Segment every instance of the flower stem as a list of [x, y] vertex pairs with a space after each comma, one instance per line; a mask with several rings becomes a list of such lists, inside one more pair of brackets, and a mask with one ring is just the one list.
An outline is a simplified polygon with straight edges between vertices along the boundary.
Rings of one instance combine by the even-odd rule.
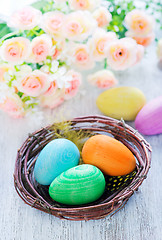
[[107, 59], [105, 59], [104, 62], [104, 69], [107, 69]]

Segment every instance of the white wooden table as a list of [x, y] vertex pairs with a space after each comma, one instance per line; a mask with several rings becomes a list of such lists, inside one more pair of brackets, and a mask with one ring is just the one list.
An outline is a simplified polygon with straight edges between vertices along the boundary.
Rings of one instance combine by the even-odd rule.
[[[28, 206], [21, 200], [14, 189], [13, 178], [14, 167], [17, 150], [30, 133], [54, 121], [61, 119], [63, 114], [65, 119], [70, 119], [77, 116], [83, 115], [100, 114], [95, 103], [96, 98], [101, 91], [86, 84], [84, 83], [85, 95], [79, 95], [74, 99], [70, 100], [54, 111], [47, 111], [43, 113], [47, 116], [42, 123], [29, 119], [23, 119], [15, 120], [0, 112], [0, 205], [0, 240], [162, 240], [162, 148], [162, 135], [146, 137], [147, 141], [151, 144], [153, 150], [152, 161], [152, 165], [147, 178], [140, 187], [138, 192], [132, 196], [124, 208], [111, 218], [109, 216], [104, 219], [85, 222], [84, 221], [74, 222], [65, 220], [61, 220], [55, 217], [39, 211]], [[119, 85], [128, 86], [134, 86], [140, 88], [144, 93], [149, 101], [157, 96], [162, 95], [162, 73], [157, 65], [158, 63], [155, 51], [155, 44], [148, 48], [146, 56], [141, 63], [124, 72], [116, 73], [116, 75], [119, 80]], [[135, 126], [132, 121], [130, 125]]]

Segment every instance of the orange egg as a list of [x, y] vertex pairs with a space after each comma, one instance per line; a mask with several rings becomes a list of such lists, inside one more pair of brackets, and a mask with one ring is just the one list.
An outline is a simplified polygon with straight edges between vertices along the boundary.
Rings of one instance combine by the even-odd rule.
[[85, 143], [82, 150], [82, 156], [84, 163], [93, 165], [97, 167], [105, 174], [112, 176], [117, 176], [124, 175], [128, 174], [134, 170], [136, 166], [136, 161], [134, 156], [130, 150], [123, 144], [119, 141], [113, 138], [106, 135], [96, 135], [94, 136], [89, 138]]

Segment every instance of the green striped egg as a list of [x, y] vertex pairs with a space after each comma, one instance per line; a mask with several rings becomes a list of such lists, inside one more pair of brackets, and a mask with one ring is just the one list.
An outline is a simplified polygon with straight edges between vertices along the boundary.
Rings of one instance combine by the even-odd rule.
[[70, 169], [64, 172], [54, 179], [49, 188], [49, 194], [53, 200], [54, 200], [60, 203], [68, 205], [75, 205], [86, 204], [94, 201], [101, 197], [105, 189], [105, 179], [103, 174], [97, 167], [87, 164], [84, 164], [77, 166]]

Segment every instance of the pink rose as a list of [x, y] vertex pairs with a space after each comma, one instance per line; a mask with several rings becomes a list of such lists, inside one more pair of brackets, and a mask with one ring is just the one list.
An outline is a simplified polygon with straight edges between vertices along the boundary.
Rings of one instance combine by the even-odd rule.
[[144, 47], [143, 46], [138, 44], [137, 47], [137, 55], [136, 56], [137, 58], [135, 63], [136, 63], [140, 61], [141, 61], [142, 57], [143, 59], [144, 53]]
[[34, 97], [38, 97], [41, 93], [42, 94], [49, 88], [50, 84], [49, 80], [48, 79], [48, 75], [44, 73], [39, 70], [34, 70], [34, 71], [30, 73], [23, 77], [24, 78], [19, 79], [18, 86], [17, 85], [18, 90], [26, 94], [27, 95]]
[[46, 96], [47, 95], [43, 95], [39, 97], [40, 103], [40, 104], [42, 107], [46, 107], [52, 109], [57, 107], [63, 103], [64, 101], [64, 94], [63, 90], [61, 90], [57, 89], [56, 92], [53, 93], [53, 94]]
[[114, 87], [117, 83], [117, 81], [113, 73], [114, 72], [112, 72], [108, 70], [100, 70], [95, 73], [88, 76], [88, 79], [89, 83], [93, 85], [98, 87], [99, 88], [106, 89], [112, 87]]
[[98, 27], [103, 27], [108, 26], [111, 20], [112, 20], [112, 16], [108, 10], [106, 10], [108, 9], [104, 7], [100, 7], [96, 9], [93, 14], [94, 19], [97, 21], [98, 25]]
[[115, 70], [124, 70], [128, 68], [133, 65], [136, 61], [137, 57], [137, 46], [136, 41], [130, 38], [123, 38], [118, 40], [111, 42], [113, 43], [108, 44], [107, 51], [107, 62], [110, 67]]
[[94, 0], [96, 1], [92, 0], [69, 0], [69, 4], [71, 9], [76, 10], [93, 10], [99, 6], [101, 1], [102, 0]]
[[126, 15], [125, 20], [126, 25], [128, 29], [128, 30], [132, 32], [134, 36], [142, 37], [146, 37], [148, 35], [153, 32], [154, 26], [154, 21], [153, 17], [149, 15], [145, 12], [140, 10], [134, 9]]
[[46, 33], [47, 33], [55, 37], [55, 38], [59, 38], [62, 37], [63, 32], [62, 31], [63, 26], [65, 22], [64, 20], [65, 16], [63, 13], [56, 11], [52, 11], [54, 12], [48, 12], [43, 15], [42, 23], [42, 27]]
[[155, 34], [153, 32], [150, 34], [144, 37], [134, 35], [133, 33], [128, 31], [127, 33], [126, 31], [126, 35], [134, 39], [137, 43], [138, 44], [139, 44], [145, 47], [149, 46], [154, 40], [155, 38]]
[[5, 40], [1, 48], [1, 56], [3, 60], [14, 64], [20, 64], [24, 62], [28, 57], [30, 53], [30, 41], [28, 39], [21, 37], [17, 37], [13, 38]]
[[72, 57], [73, 55], [73, 62], [76, 66], [77, 67], [80, 69], [87, 70], [87, 69], [91, 69], [93, 68], [95, 64], [91, 54], [90, 55], [90, 51], [87, 45], [83, 44], [77, 44], [72, 47], [74, 48], [71, 48], [71, 50], [73, 54]]
[[66, 15], [65, 22], [64, 26], [63, 33], [65, 37], [66, 38], [70, 40], [77, 41], [82, 41], [88, 38], [94, 31], [97, 25], [97, 23], [96, 21], [88, 11], [76, 11]]
[[0, 108], [4, 111], [6, 112], [11, 116], [15, 118], [20, 118], [24, 116], [25, 114], [23, 107], [23, 102], [22, 102], [20, 97], [15, 93], [12, 93], [7, 91], [5, 95], [5, 98], [3, 102], [1, 103], [0, 104]]
[[65, 99], [67, 100], [73, 97], [77, 94], [79, 87], [81, 84], [81, 74], [73, 70], [70, 70], [67, 72], [67, 76], [71, 76], [72, 78], [70, 82], [69, 80], [69, 84], [70, 86], [65, 88]]
[[56, 47], [53, 52], [52, 57], [53, 60], [56, 60], [58, 57], [60, 53], [59, 49]]
[[51, 53], [53, 61], [54, 60], [58, 59], [58, 58], [62, 52], [65, 48], [66, 47], [66, 43], [64, 39], [61, 39], [58, 41], [53, 40], [53, 46], [54, 44], [55, 48], [54, 47]]
[[16, 28], [22, 30], [28, 30], [32, 29], [39, 24], [41, 19], [42, 15], [41, 11], [38, 10], [30, 6], [28, 6], [23, 8], [19, 10], [18, 10], [12, 14], [8, 22], [8, 26], [11, 27]]
[[32, 41], [31, 44], [31, 54], [29, 60], [29, 62], [35, 62], [37, 63], [42, 61], [46, 59], [47, 56], [51, 54], [50, 53], [52, 46], [52, 41], [50, 37], [48, 35], [44, 34], [43, 35], [35, 37]]
[[95, 61], [102, 61], [105, 57], [106, 59], [106, 52], [107, 44], [117, 39], [116, 34], [113, 32], [107, 32], [103, 29], [99, 28], [97, 28], [92, 37], [92, 38], [89, 39], [88, 44], [89, 48], [92, 53], [92, 55]]
[[45, 96], [49, 96], [55, 93], [58, 88], [56, 80], [55, 80], [51, 82], [50, 81], [50, 85], [49, 88], [46, 90], [47, 91], [42, 94]]

